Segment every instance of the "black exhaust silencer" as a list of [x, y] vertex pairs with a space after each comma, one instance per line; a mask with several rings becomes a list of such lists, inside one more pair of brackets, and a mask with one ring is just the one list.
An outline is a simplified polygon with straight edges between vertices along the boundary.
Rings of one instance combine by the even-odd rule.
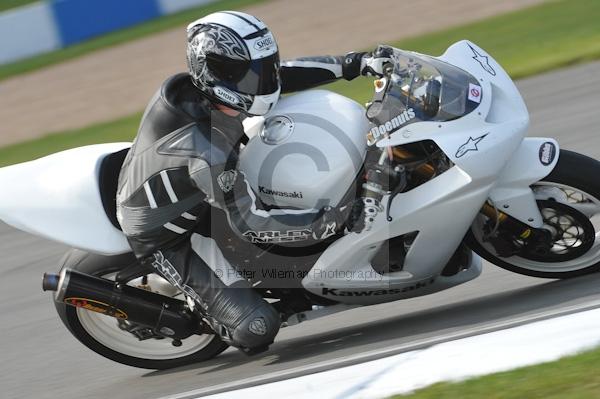
[[52, 274], [44, 274], [43, 283], [43, 290], [56, 291], [55, 300], [73, 306], [100, 313], [147, 327], [153, 329], [156, 334], [175, 339], [183, 339], [195, 334], [201, 334], [202, 322], [187, 310], [184, 301], [161, 295], [142, 289], [118, 283], [114, 281], [85, 274], [69, 269], [63, 269], [60, 275]]

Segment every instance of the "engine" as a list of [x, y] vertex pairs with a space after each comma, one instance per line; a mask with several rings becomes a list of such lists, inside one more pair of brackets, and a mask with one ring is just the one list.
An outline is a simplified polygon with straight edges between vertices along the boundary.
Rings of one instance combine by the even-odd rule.
[[304, 209], [318, 209], [326, 205], [334, 206], [338, 205], [360, 172], [364, 161], [366, 150], [366, 137], [369, 127], [364, 108], [357, 103], [343, 96], [324, 90], [311, 90], [283, 98], [268, 115], [260, 133], [252, 138], [241, 153], [239, 167], [263, 202], [271, 206]]

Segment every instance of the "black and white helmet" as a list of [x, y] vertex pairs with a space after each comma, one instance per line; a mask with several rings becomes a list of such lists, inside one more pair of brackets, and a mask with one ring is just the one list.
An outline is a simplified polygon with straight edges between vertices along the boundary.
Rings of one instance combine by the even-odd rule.
[[223, 11], [208, 15], [190, 24], [187, 29], [188, 44], [187, 49], [187, 61], [190, 74], [195, 85], [207, 95], [211, 100], [250, 115], [264, 115], [277, 103], [280, 94], [279, 59], [278, 46], [272, 34], [263, 22], [253, 16], [241, 12]]

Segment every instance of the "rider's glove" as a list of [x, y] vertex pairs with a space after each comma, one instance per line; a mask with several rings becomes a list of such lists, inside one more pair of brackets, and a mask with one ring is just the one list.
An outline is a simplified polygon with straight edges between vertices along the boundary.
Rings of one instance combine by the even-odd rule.
[[343, 78], [347, 80], [351, 80], [361, 75], [363, 58], [370, 54], [366, 52], [349, 52], [344, 58], [342, 66], [342, 74]]
[[321, 209], [312, 225], [312, 235], [314, 240], [323, 240], [337, 234], [342, 231], [351, 208], [349, 206], [340, 208], [326, 207]]
[[386, 65], [391, 64], [392, 61], [391, 58], [393, 51], [390, 47], [386, 46], [380, 46], [372, 53], [367, 53], [362, 57], [361, 62], [360, 71], [361, 75], [366, 76], [372, 76], [381, 78], [384, 74], [384, 69]]
[[364, 219], [364, 203], [363, 198], [357, 198], [351, 206], [351, 210], [348, 218], [347, 225], [348, 231], [352, 232], [361, 233], [365, 226]]

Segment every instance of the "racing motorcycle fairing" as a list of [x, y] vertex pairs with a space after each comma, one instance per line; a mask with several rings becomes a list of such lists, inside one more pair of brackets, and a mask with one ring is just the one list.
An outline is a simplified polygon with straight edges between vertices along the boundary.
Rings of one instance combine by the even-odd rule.
[[116, 255], [132, 251], [124, 234], [111, 223], [103, 208], [99, 184], [99, 171], [102, 160], [108, 155], [129, 147], [132, 143], [110, 143], [81, 147], [60, 152], [32, 161], [5, 167], [0, 169], [0, 184], [3, 188], [0, 192], [0, 219], [18, 229], [84, 250], [106, 255]]
[[[431, 57], [393, 49], [408, 61], [403, 65], [396, 63], [394, 73], [405, 74], [413, 62], [414, 70], [409, 79], [399, 79], [396, 93], [405, 92], [408, 104], [415, 104], [419, 97], [425, 97], [428, 92], [418, 93], [414, 87], [431, 62], [430, 71], [438, 71], [437, 61], [447, 62], [465, 70], [465, 101], [477, 104], [475, 108], [464, 107], [461, 117], [424, 118], [422, 110], [406, 108], [389, 115], [387, 121], [375, 119], [377, 131], [371, 130], [369, 139], [375, 139], [377, 147], [393, 147], [426, 140], [433, 140], [452, 163], [452, 167], [422, 185], [395, 196], [389, 210], [391, 220], [387, 220], [384, 212], [378, 213], [370, 230], [344, 236], [327, 249], [303, 281], [305, 288], [318, 295], [344, 303], [370, 304], [427, 294], [476, 278], [481, 270], [481, 260], [474, 254], [468, 267], [452, 276], [441, 275], [443, 268], [456, 250], [482, 205], [489, 198], [506, 213], [534, 227], [541, 227], [542, 219], [529, 185], [549, 174], [557, 162], [556, 155], [542, 162], [538, 156], [544, 144], [552, 146], [554, 153], [558, 152], [556, 141], [549, 139], [523, 139], [529, 122], [528, 111], [514, 83], [492, 57], [471, 42], [463, 41], [453, 45], [433, 63]], [[383, 274], [375, 273], [372, 263], [376, 253], [388, 239], [411, 233], [418, 232], [405, 257], [402, 270]], [[440, 71], [435, 80], [443, 84], [444, 74]], [[384, 196], [381, 203], [387, 204], [390, 196]], [[379, 95], [384, 108], [386, 97]], [[373, 135], [390, 131], [378, 138]]]
[[[405, 91], [413, 101], [422, 95], [434, 106], [437, 97], [443, 99], [439, 108], [403, 110], [380, 123], [387, 132], [376, 139], [376, 147], [393, 147], [432, 140], [447, 157], [449, 167], [422, 184], [395, 195], [392, 202], [387, 194], [380, 203], [388, 208], [376, 216], [370, 229], [359, 234], [349, 233], [328, 246], [302, 281], [303, 286], [314, 294], [341, 303], [362, 306], [432, 293], [469, 281], [481, 274], [481, 258], [470, 252], [454, 273], [443, 273], [484, 202], [489, 198], [506, 213], [533, 226], [539, 226], [541, 218], [529, 185], [549, 174], [557, 162], [558, 147], [554, 139], [523, 139], [529, 121], [528, 112], [515, 85], [493, 58], [471, 42], [463, 41], [452, 45], [443, 56], [436, 58], [394, 49], [415, 65], [421, 63], [420, 78], [432, 77], [430, 86], [412, 84], [412, 79], [398, 79], [396, 95], [399, 100]], [[246, 128], [254, 134], [240, 155], [240, 169], [265, 203], [274, 206], [317, 209], [325, 203], [335, 207], [350, 189], [360, 172], [366, 153], [365, 135], [373, 130], [360, 105], [340, 95], [323, 90], [311, 90], [284, 98], [264, 119], [253, 120]], [[0, 218], [17, 228], [92, 252], [111, 255], [130, 251], [125, 236], [111, 224], [104, 212], [98, 186], [98, 168], [104, 156], [127, 147], [129, 142], [84, 147], [59, 153], [35, 161], [0, 169], [0, 185], [14, 189], [0, 194]], [[401, 269], [380, 273], [373, 268], [373, 258], [384, 251], [387, 240], [406, 235], [414, 236], [407, 244]], [[456, 90], [445, 103], [443, 90]], [[455, 83], [444, 85], [446, 76]], [[379, 92], [380, 100], [385, 101], [385, 92]]]
[[[481, 272], [481, 258], [471, 253], [471, 258], [464, 270], [452, 276], [441, 276], [442, 269], [459, 246], [464, 235], [487, 197], [489, 186], [469, 191], [470, 177], [458, 168], [454, 167], [425, 184], [407, 192], [398, 194], [392, 203], [390, 213], [393, 221], [388, 221], [382, 213], [377, 216], [370, 230], [346, 235], [335, 242], [324, 252], [302, 282], [305, 288], [315, 294], [344, 303], [367, 305], [429, 294], [475, 279]], [[383, 274], [376, 272], [371, 263], [375, 255], [388, 239], [414, 232], [418, 232], [405, 257], [402, 270]], [[381, 203], [386, 204], [388, 198], [384, 197]]]
[[[451, 160], [454, 164], [470, 176], [474, 185], [494, 183], [490, 188], [490, 197], [494, 204], [504, 212], [533, 227], [540, 227], [542, 219], [529, 185], [542, 179], [550, 173], [558, 161], [558, 155], [543, 163], [539, 161], [537, 151], [542, 151], [543, 143], [550, 143], [556, 156], [559, 151], [557, 141], [550, 139], [523, 139], [529, 123], [529, 114], [520, 93], [508, 75], [496, 61], [483, 50], [471, 42], [464, 40], [453, 45], [441, 56], [437, 59], [461, 68], [477, 80], [478, 87], [474, 87], [473, 83], [468, 83], [470, 90], [480, 90], [476, 98], [469, 92], [467, 96], [479, 104], [475, 110], [457, 119], [446, 121], [422, 121], [406, 125], [395, 131], [388, 137], [377, 142], [378, 147], [397, 146], [428, 139], [433, 140]], [[423, 57], [425, 65], [431, 57], [403, 51], [417, 57]], [[497, 180], [498, 174], [503, 176]]]
[[550, 174], [558, 161], [559, 146], [556, 140], [549, 138], [525, 138], [516, 150], [501, 173], [489, 195], [490, 199], [497, 208], [517, 219], [535, 228], [542, 228], [543, 220], [538, 207], [534, 193], [529, 186]]

